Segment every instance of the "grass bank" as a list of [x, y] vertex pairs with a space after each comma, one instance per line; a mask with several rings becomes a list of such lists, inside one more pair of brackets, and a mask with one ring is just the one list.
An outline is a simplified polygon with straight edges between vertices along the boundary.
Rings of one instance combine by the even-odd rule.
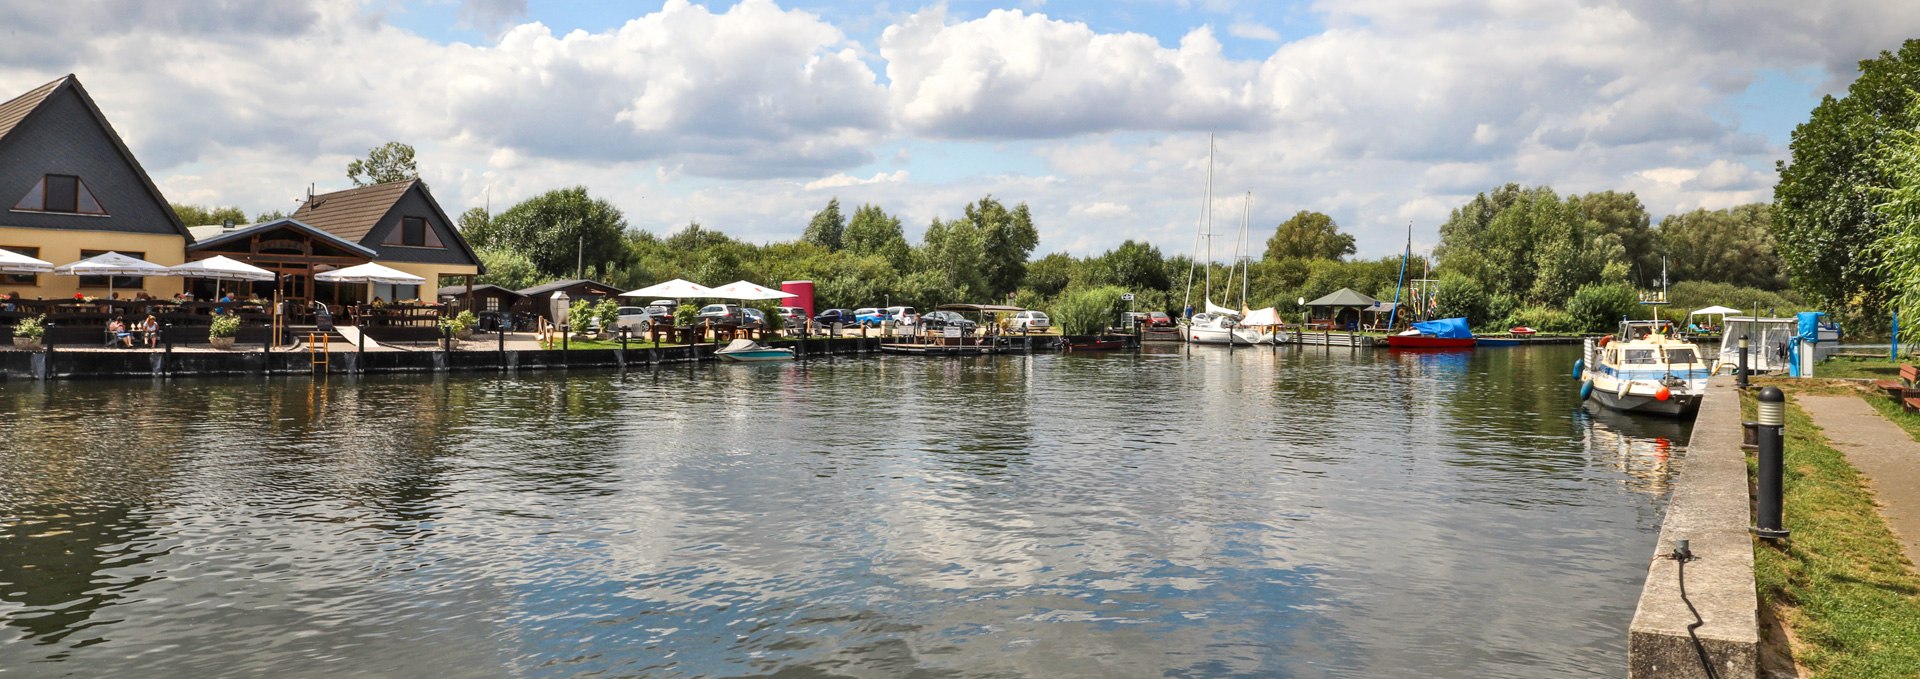
[[1834, 357], [1819, 363], [1815, 366], [1814, 373], [1818, 377], [1827, 378], [1898, 379], [1900, 362], [1890, 362], [1883, 358], [1868, 358]]
[[[1827, 440], [1797, 405], [1789, 404], [1786, 415], [1785, 468], [1785, 524], [1794, 534], [1784, 546], [1755, 540], [1755, 574], [1762, 605], [1769, 607], [1794, 635], [1793, 654], [1813, 677], [1856, 678], [1908, 678], [1920, 676], [1920, 578], [1903, 559], [1900, 546], [1878, 513], [1862, 477]], [[1750, 395], [1743, 397], [1745, 411], [1751, 416], [1753, 403]], [[1756, 465], [1749, 457], [1750, 475]]]

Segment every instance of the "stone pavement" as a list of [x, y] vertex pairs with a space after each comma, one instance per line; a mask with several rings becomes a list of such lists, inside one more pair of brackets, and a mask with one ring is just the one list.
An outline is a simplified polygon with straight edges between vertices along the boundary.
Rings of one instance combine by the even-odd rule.
[[1843, 453], [1848, 461], [1866, 477], [1880, 513], [1889, 524], [1910, 563], [1920, 566], [1920, 445], [1902, 428], [1888, 421], [1876, 410], [1856, 395], [1820, 395], [1802, 394], [1793, 398], [1821, 429], [1832, 446]]

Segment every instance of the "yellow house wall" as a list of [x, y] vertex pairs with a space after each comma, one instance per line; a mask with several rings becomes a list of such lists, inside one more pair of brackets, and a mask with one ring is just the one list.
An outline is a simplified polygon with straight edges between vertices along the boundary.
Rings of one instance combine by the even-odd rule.
[[[58, 266], [78, 261], [82, 250], [93, 250], [143, 253], [145, 260], [170, 267], [184, 263], [186, 242], [181, 235], [139, 234], [121, 232], [28, 228], [0, 226], [0, 248], [20, 247], [39, 248], [37, 258]], [[108, 293], [106, 286], [80, 288], [80, 277], [40, 273], [34, 286], [0, 282], [0, 293], [15, 292], [28, 299], [70, 298], [77, 293], [105, 297]], [[182, 280], [174, 277], [145, 277], [140, 288], [113, 288], [123, 299], [141, 291], [155, 297], [170, 297], [182, 291]]]
[[[378, 264], [404, 272], [425, 278], [427, 282], [421, 285], [419, 293], [421, 300], [434, 303], [436, 291], [441, 284], [440, 277], [473, 274], [477, 275], [478, 267], [470, 265], [460, 265], [374, 260]], [[366, 295], [370, 299], [372, 295], [372, 286], [368, 285]], [[448, 281], [448, 285], [454, 284]]]

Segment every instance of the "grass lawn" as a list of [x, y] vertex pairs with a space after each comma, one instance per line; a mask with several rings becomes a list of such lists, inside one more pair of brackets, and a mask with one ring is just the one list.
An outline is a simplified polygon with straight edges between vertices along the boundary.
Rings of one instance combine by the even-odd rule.
[[1898, 379], [1900, 362], [1890, 362], [1883, 358], [1870, 359], [1860, 358], [1834, 357], [1819, 363], [1814, 368], [1814, 375], [1824, 378], [1857, 378], [1880, 379]]
[[[1816, 677], [1877, 678], [1920, 678], [1920, 577], [1903, 559], [1900, 547], [1877, 512], [1861, 476], [1826, 440], [1802, 410], [1790, 403], [1786, 413], [1785, 525], [1794, 533], [1784, 546], [1755, 540], [1755, 574], [1762, 605], [1770, 607], [1794, 634], [1794, 657]], [[1753, 402], [1750, 395], [1743, 396], [1744, 408], [1751, 418]]]

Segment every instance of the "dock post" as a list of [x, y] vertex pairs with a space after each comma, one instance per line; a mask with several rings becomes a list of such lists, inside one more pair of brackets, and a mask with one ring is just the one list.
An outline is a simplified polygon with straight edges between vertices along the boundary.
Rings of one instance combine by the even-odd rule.
[[1743, 334], [1738, 341], [1737, 376], [1737, 388], [1744, 390], [1750, 388], [1748, 364], [1749, 366], [1749, 338], [1748, 334]]
[[365, 326], [356, 326], [357, 350], [356, 359], [354, 363], [356, 373], [365, 373], [364, 353], [365, 335]]
[[1750, 531], [1764, 539], [1775, 540], [1788, 537], [1790, 532], [1782, 527], [1783, 495], [1783, 434], [1785, 397], [1779, 388], [1770, 386], [1761, 389], [1758, 395], [1758, 429], [1756, 524]]
[[497, 357], [499, 361], [500, 369], [504, 372], [508, 366], [505, 357], [504, 343], [507, 330], [503, 327], [496, 327], [497, 345]]
[[163, 347], [162, 362], [162, 373], [169, 376], [171, 375], [171, 356], [173, 348], [173, 335], [172, 331], [173, 325], [170, 321], [162, 327], [161, 335]]

